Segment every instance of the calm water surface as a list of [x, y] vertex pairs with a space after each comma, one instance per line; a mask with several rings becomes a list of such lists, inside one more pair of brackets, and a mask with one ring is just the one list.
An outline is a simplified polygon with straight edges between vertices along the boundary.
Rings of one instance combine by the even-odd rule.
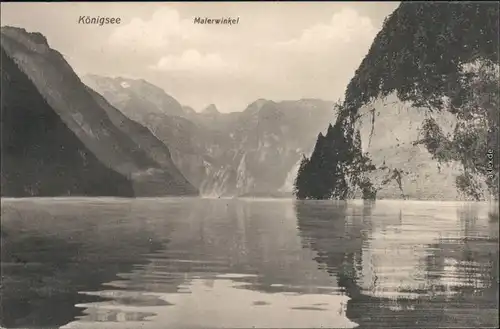
[[313, 328], [324, 327], [347, 328], [401, 328], [498, 327], [498, 223], [488, 220], [488, 205], [479, 203], [381, 201], [371, 204], [360, 202], [301, 202], [289, 200], [161, 199], [38, 199], [2, 200], [2, 295], [0, 324], [6, 328], [250, 328]]

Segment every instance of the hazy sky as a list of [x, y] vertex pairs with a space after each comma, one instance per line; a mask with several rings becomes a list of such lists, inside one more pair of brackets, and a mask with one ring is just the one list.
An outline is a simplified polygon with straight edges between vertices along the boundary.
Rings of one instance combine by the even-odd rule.
[[[190, 105], [198, 111], [213, 102], [222, 112], [241, 111], [251, 102], [259, 98], [275, 100], [309, 98], [336, 100], [342, 97], [346, 86], [371, 44], [383, 21], [400, 3], [394, 2], [358, 2], [312, 2], [308, 3], [286, 2], [206, 2], [120, 3], [116, 2], [90, 3], [1, 3], [1, 23], [43, 33], [47, 38], [50, 46], [61, 52], [79, 75], [90, 73], [108, 76], [120, 76], [145, 79], [161, 87], [184, 105]], [[121, 18], [121, 25], [99, 26], [77, 24], [81, 15], [117, 17]], [[238, 25], [201, 25], [192, 23], [196, 16], [213, 18], [224, 17], [240, 18]]]

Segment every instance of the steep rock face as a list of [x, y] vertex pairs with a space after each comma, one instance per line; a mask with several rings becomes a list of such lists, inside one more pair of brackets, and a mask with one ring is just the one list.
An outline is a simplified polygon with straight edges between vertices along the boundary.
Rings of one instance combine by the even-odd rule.
[[29, 79], [21, 72], [17, 66], [5, 53], [2, 48], [1, 55], [1, 73], [2, 77], [1, 100], [1, 196], [13, 197], [82, 195], [98, 196], [133, 196], [134, 192], [131, 183], [123, 176], [104, 165], [93, 154], [64, 123], [56, 113], [47, 103]]
[[[459, 163], [455, 162], [441, 164], [438, 160], [432, 158], [432, 154], [422, 145], [414, 145], [421, 137], [421, 128], [426, 119], [431, 117], [435, 119], [443, 130], [448, 133], [452, 132], [457, 122], [456, 117], [449, 112], [435, 113], [428, 113], [424, 108], [416, 108], [409, 104], [401, 101], [392, 93], [388, 98], [378, 98], [360, 108], [358, 112], [359, 116], [354, 125], [356, 130], [360, 131], [362, 149], [363, 153], [367, 153], [372, 163], [378, 170], [370, 171], [367, 175], [378, 191], [377, 198], [382, 199], [397, 199], [401, 198], [416, 199], [448, 199], [452, 200], [461, 198], [455, 186], [455, 177], [461, 173]], [[401, 171], [401, 178], [396, 175], [394, 170]], [[360, 190], [355, 197], [361, 197]]]
[[[144, 114], [140, 103], [135, 104], [135, 110], [132, 114], [126, 109], [131, 107], [126, 103], [118, 101], [116, 96], [108, 96], [110, 102], [128, 116], [146, 127], [169, 147], [174, 163], [188, 179], [204, 195], [212, 196], [259, 195], [272, 195], [278, 192], [291, 192], [290, 172], [296, 170], [296, 165], [302, 153], [309, 154], [312, 150], [311, 146], [319, 129], [325, 129], [332, 116], [332, 102], [310, 99], [295, 101], [274, 102], [261, 99], [251, 104], [242, 112], [220, 113], [214, 104], [199, 113], [192, 111], [186, 113], [186, 117], [167, 115], [159, 108], [152, 112], [147, 104]], [[102, 95], [111, 95], [121, 88], [134, 88], [132, 83], [125, 87], [118, 83], [120, 79], [101, 78], [106, 82], [94, 81], [101, 79], [98, 75], [85, 76], [86, 82]], [[107, 83], [114, 80], [112, 87]], [[126, 91], [132, 93], [136, 91]]]
[[236, 193], [240, 195], [274, 195], [276, 191], [291, 192], [287, 179], [294, 170], [297, 162], [303, 154], [308, 154], [312, 151], [309, 142], [314, 140], [319, 129], [324, 129], [333, 115], [333, 102], [310, 99], [304, 99], [297, 101], [286, 101], [278, 102], [259, 100], [249, 105], [233, 125], [228, 133], [233, 143], [231, 159], [226, 159], [230, 165], [225, 168], [227, 173], [229, 168], [237, 168], [232, 177], [236, 182]]
[[136, 196], [148, 196], [197, 194], [197, 190], [180, 174], [171, 161], [167, 147], [161, 143], [147, 130], [132, 122], [111, 106], [102, 98], [88, 90], [76, 75], [60, 53], [50, 48], [45, 39], [19, 28], [3, 27], [1, 35], [2, 39], [2, 47], [6, 53], [35, 86], [39, 93], [65, 124], [90, 151], [106, 166], [113, 169], [131, 180]]
[[312, 157], [302, 161], [296, 181], [296, 193], [299, 198], [335, 198], [342, 199], [360, 196], [367, 198], [405, 198], [450, 200], [461, 199], [483, 200], [496, 196], [498, 192], [498, 131], [499, 73], [498, 66], [498, 4], [470, 3], [460, 5], [449, 3], [403, 3], [388, 17], [346, 90], [344, 102], [339, 105], [338, 118], [325, 136], [319, 135]]

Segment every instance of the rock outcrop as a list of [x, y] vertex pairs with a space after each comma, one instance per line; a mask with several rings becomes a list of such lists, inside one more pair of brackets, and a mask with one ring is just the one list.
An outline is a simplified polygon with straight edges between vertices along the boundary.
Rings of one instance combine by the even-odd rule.
[[386, 20], [367, 54], [347, 87], [344, 102], [338, 105], [338, 117], [325, 136], [319, 135], [312, 157], [303, 159], [296, 181], [296, 195], [300, 198], [322, 199], [326, 198], [343, 199], [357, 197], [372, 198], [402, 198], [442, 200], [483, 200], [498, 197], [498, 103], [499, 99], [498, 72], [499, 9], [497, 4], [473, 3], [462, 4], [442, 3], [402, 3]]

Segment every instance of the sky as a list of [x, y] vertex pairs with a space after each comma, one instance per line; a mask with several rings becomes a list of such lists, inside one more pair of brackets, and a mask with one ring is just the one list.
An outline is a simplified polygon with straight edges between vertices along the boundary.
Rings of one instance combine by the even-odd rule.
[[[215, 104], [221, 112], [243, 111], [251, 102], [261, 98], [277, 101], [316, 98], [335, 101], [342, 98], [347, 84], [367, 52], [375, 36], [381, 28], [385, 18], [397, 8], [399, 2], [356, 2], [149, 2], [143, 3], [95, 2], [35, 3], [31, 2], [1, 3], [1, 25], [22, 27], [31, 32], [40, 32], [46, 36], [50, 46], [61, 53], [80, 76], [86, 74], [144, 79], [162, 88], [182, 104], [190, 106], [199, 111], [210, 104]], [[78, 24], [79, 16], [117, 17], [121, 19], [120, 24], [102, 26]], [[194, 24], [194, 17], [204, 18], [239, 17], [239, 25], [206, 25]]]

